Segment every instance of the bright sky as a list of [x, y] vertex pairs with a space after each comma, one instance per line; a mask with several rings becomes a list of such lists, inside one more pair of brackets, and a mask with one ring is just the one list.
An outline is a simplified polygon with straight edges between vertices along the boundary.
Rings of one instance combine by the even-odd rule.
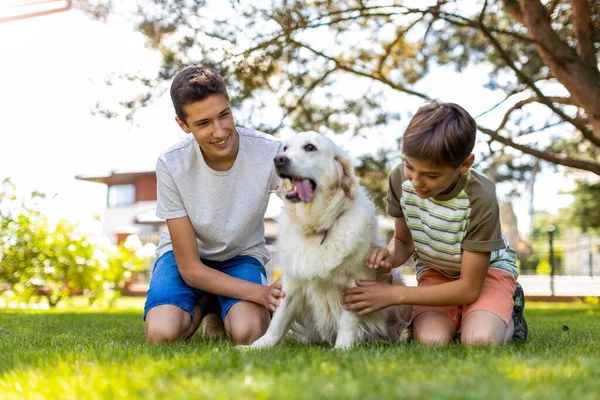
[[[106, 190], [103, 185], [75, 180], [77, 174], [101, 174], [116, 169], [152, 170], [159, 154], [184, 135], [175, 123], [172, 107], [167, 95], [158, 99], [154, 105], [137, 113], [134, 124], [127, 123], [123, 118], [109, 120], [91, 113], [97, 101], [113, 102], [128, 98], [132, 88], [126, 85], [106, 86], [103, 82], [112, 74], [129, 73], [153, 76], [159, 65], [159, 56], [145, 47], [144, 37], [125, 24], [108, 25], [90, 20], [77, 10], [47, 16], [0, 24], [0, 163], [0, 180], [11, 177], [21, 192], [35, 190], [57, 195], [50, 213], [70, 219], [83, 219], [103, 212], [106, 199]], [[469, 70], [461, 75], [448, 68], [435, 69], [418, 89], [442, 100], [459, 103], [475, 116], [503, 98], [499, 92], [494, 93], [482, 88], [487, 72], [481, 68]], [[571, 196], [556, 194], [562, 187], [557, 182], [566, 182], [562, 175], [548, 172], [541, 175], [536, 186], [535, 208], [553, 212], [571, 202]], [[396, 138], [389, 134], [378, 138], [360, 139], [332, 138], [355, 155], [384, 146], [393, 148]], [[521, 200], [513, 202], [521, 232], [528, 232], [528, 199], [525, 195]], [[414, 109], [420, 101], [414, 100], [404, 105]], [[506, 188], [498, 188], [501, 199]]]
[[11, 177], [20, 190], [37, 190], [50, 194], [58, 193], [55, 212], [67, 218], [81, 218], [103, 211], [106, 197], [104, 185], [75, 180], [74, 176], [80, 174], [101, 174], [114, 169], [153, 169], [158, 155], [182, 136], [174, 121], [172, 106], [163, 100], [150, 110], [141, 110], [134, 125], [121, 118], [110, 120], [90, 114], [97, 101], [117, 101], [127, 97], [128, 87], [105, 86], [103, 81], [113, 73], [154, 73], [158, 67], [159, 60], [156, 54], [145, 48], [144, 38], [127, 27], [111, 26], [91, 21], [77, 10], [47, 16], [0, 24], [0, 58], [2, 62], [0, 70], [0, 178]]

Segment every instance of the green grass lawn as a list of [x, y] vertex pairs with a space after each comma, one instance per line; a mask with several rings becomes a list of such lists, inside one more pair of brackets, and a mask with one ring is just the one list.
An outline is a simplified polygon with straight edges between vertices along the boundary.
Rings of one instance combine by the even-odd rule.
[[499, 349], [467, 349], [456, 343], [440, 349], [425, 349], [413, 343], [373, 345], [343, 352], [317, 346], [304, 346], [288, 341], [281, 347], [260, 352], [239, 352], [228, 340], [208, 341], [196, 335], [189, 341], [170, 345], [150, 346], [145, 344], [141, 314], [142, 302], [136, 299], [122, 302], [120, 308], [108, 311], [83, 309], [76, 307], [47, 311], [0, 310], [0, 383], [0, 399], [131, 399], [178, 399], [323, 399], [328, 398], [356, 399], [399, 398], [424, 399], [598, 399], [600, 394], [600, 306], [581, 304], [529, 304], [526, 314], [530, 327], [530, 341], [521, 345], [509, 345]]

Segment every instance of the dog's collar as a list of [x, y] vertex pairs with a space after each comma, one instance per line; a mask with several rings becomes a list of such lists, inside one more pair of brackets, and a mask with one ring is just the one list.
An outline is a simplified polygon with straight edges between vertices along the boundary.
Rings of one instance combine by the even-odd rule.
[[322, 245], [326, 238], [328, 234], [328, 230], [325, 230], [324, 236], [323, 237], [320, 243], [320, 245]]

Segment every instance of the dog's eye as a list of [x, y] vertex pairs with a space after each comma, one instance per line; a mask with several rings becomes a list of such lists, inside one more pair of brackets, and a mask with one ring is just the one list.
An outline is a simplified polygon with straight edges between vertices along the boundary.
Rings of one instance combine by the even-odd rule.
[[306, 144], [304, 147], [304, 150], [308, 152], [312, 152], [317, 151], [317, 149], [314, 145], [310, 144]]
[[283, 148], [284, 153], [286, 150], [287, 152], [287, 148], [289, 147], [285, 146]]

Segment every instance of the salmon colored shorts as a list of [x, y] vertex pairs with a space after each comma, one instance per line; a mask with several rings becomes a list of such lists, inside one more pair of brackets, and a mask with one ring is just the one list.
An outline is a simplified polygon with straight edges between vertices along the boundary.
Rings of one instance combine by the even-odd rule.
[[[462, 318], [474, 311], [481, 310], [488, 311], [498, 316], [508, 325], [512, 317], [514, 302], [513, 298], [516, 288], [516, 281], [514, 277], [511, 273], [501, 270], [493, 268], [489, 268], [482, 290], [478, 299], [473, 303], [468, 305], [456, 306], [428, 307], [430, 306], [415, 306], [413, 312], [412, 320], [421, 313], [431, 311], [440, 313], [446, 316], [455, 322], [460, 332]], [[453, 281], [454, 279], [447, 276], [436, 270], [429, 269], [421, 273], [418, 279], [418, 286], [431, 286]]]

